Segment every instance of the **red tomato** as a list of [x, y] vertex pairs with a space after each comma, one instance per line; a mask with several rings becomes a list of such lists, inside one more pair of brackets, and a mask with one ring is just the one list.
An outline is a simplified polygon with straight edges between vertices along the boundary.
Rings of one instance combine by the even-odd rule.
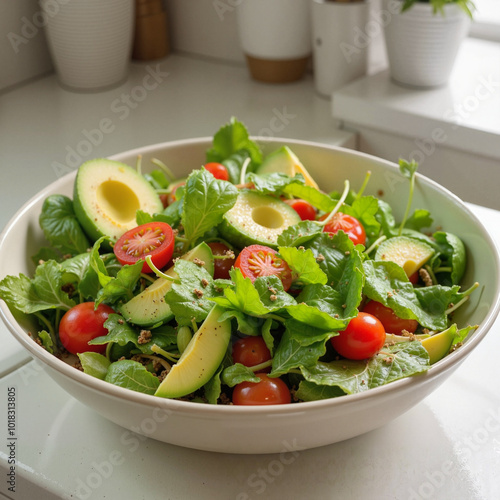
[[316, 220], [316, 209], [310, 203], [305, 200], [301, 199], [285, 199], [284, 202], [291, 206], [298, 214], [302, 220]]
[[[161, 222], [153, 222], [141, 225], [128, 231], [123, 235], [119, 239], [114, 246], [114, 252], [118, 260], [122, 265], [133, 264], [149, 255], [150, 255], [153, 263], [156, 267], [160, 269], [168, 263], [173, 255], [175, 239], [172, 228], [167, 223]], [[153, 272], [145, 261], [141, 272], [148, 273]]]
[[227, 168], [222, 164], [214, 162], [211, 162], [204, 165], [204, 168], [211, 173], [217, 179], [227, 181], [229, 180], [229, 174]]
[[232, 351], [233, 361], [236, 363], [240, 363], [248, 367], [252, 367], [270, 360], [271, 359], [271, 355], [267, 346], [264, 340], [261, 336], [251, 336], [249, 337], [241, 338], [233, 344]]
[[[344, 231], [355, 245], [360, 244], [365, 244], [366, 240], [366, 234], [363, 226], [357, 219], [349, 215], [337, 212], [325, 226], [322, 231], [335, 234], [340, 230]], [[329, 214], [325, 214], [318, 220], [323, 220], [327, 218]]]
[[409, 278], [409, 280], [414, 286], [419, 280], [419, 271], [414, 272]]
[[228, 257], [227, 252], [231, 250], [227, 245], [221, 242], [209, 242], [208, 245], [211, 249], [214, 256], [225, 256], [225, 258], [214, 258], [214, 279], [230, 279], [229, 272], [235, 262], [235, 257]]
[[363, 312], [359, 312], [357, 316], [350, 321], [346, 329], [340, 332], [338, 336], [331, 338], [331, 342], [336, 351], [342, 356], [348, 359], [357, 360], [365, 359], [371, 357], [383, 347], [386, 337], [386, 332], [381, 322], [373, 315]]
[[385, 306], [381, 303], [372, 300], [363, 307], [363, 312], [368, 313], [378, 318], [384, 327], [385, 332], [400, 335], [404, 329], [410, 333], [414, 333], [418, 326], [418, 321], [411, 319], [404, 319], [397, 316], [391, 308]]
[[258, 277], [275, 275], [282, 281], [284, 290], [287, 291], [290, 287], [292, 283], [292, 273], [290, 268], [286, 262], [279, 256], [276, 250], [262, 245], [252, 245], [243, 249], [238, 256], [233, 267], [239, 268], [244, 276], [250, 278], [253, 283]]
[[291, 394], [286, 384], [280, 378], [271, 378], [263, 373], [258, 373], [257, 376], [262, 380], [258, 383], [248, 382], [243, 382], [235, 386], [232, 397], [232, 401], [234, 405], [263, 405], [286, 404], [291, 402]]
[[59, 335], [62, 345], [71, 353], [75, 354], [89, 351], [103, 354], [106, 349], [106, 345], [89, 345], [88, 342], [93, 339], [100, 336], [104, 336], [108, 334], [108, 330], [103, 326], [109, 315], [115, 312], [112, 308], [104, 304], [100, 304], [95, 310], [95, 302], [84, 302], [73, 307], [64, 314], [59, 325]]

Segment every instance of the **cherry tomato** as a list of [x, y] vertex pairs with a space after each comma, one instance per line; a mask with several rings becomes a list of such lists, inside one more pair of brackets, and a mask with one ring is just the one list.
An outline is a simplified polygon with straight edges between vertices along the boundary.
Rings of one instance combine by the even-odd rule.
[[109, 315], [115, 312], [112, 308], [102, 303], [95, 309], [95, 302], [83, 302], [73, 307], [64, 314], [59, 325], [59, 335], [62, 345], [71, 353], [75, 354], [85, 352], [95, 352], [103, 354], [106, 349], [106, 345], [89, 345], [88, 342], [93, 339], [100, 336], [104, 336], [108, 334], [108, 330], [103, 326]]
[[381, 303], [372, 300], [363, 307], [363, 312], [371, 314], [380, 320], [386, 332], [398, 335], [400, 335], [404, 329], [410, 333], [414, 333], [418, 326], [418, 321], [411, 319], [404, 319], [397, 316], [391, 308], [385, 306]]
[[209, 242], [208, 245], [211, 249], [214, 256], [225, 256], [225, 258], [214, 258], [214, 279], [230, 279], [229, 272], [235, 262], [235, 257], [229, 257], [227, 253], [228, 251], [231, 252], [231, 249], [225, 244], [221, 242]]
[[291, 402], [291, 394], [286, 384], [280, 378], [271, 378], [262, 372], [256, 375], [262, 380], [256, 383], [250, 382], [243, 382], [235, 386], [232, 397], [232, 401], [234, 405], [263, 405], [286, 404]]
[[419, 271], [415, 271], [410, 277], [409, 275], [409, 280], [414, 286], [419, 280]]
[[348, 359], [357, 360], [365, 359], [371, 357], [383, 347], [386, 338], [386, 334], [383, 324], [374, 316], [364, 312], [359, 312], [357, 316], [350, 321], [346, 329], [340, 332], [338, 336], [331, 338], [331, 342], [336, 351], [342, 356]]
[[170, 190], [168, 194], [164, 195], [161, 195], [160, 198], [165, 207], [170, 205], [174, 203], [177, 199], [175, 193], [178, 188], [185, 185], [185, 181], [180, 181], [170, 186]]
[[290, 268], [286, 262], [279, 256], [276, 250], [262, 245], [250, 245], [242, 250], [235, 261], [234, 267], [239, 268], [244, 276], [250, 278], [253, 283], [258, 277], [275, 275], [282, 281], [284, 290], [287, 291], [290, 287], [292, 283], [292, 273]]
[[[123, 265], [132, 264], [150, 255], [153, 263], [156, 267], [160, 269], [166, 265], [172, 257], [174, 249], [175, 240], [172, 228], [167, 224], [163, 222], [153, 222], [141, 225], [128, 231], [123, 235], [119, 239], [114, 246], [114, 252], [119, 262]], [[148, 273], [153, 272], [145, 261], [141, 272]]]
[[214, 162], [211, 162], [204, 165], [204, 168], [210, 172], [217, 179], [227, 181], [229, 180], [229, 174], [227, 168], [222, 164]]
[[[232, 347], [233, 362], [243, 364], [244, 366], [251, 367], [261, 364], [271, 359], [271, 354], [264, 340], [261, 336], [251, 336], [242, 338], [235, 342]], [[261, 371], [266, 371], [269, 369], [264, 369]]]
[[[355, 245], [360, 244], [365, 244], [366, 240], [366, 235], [365, 230], [361, 223], [355, 218], [349, 215], [337, 212], [325, 226], [322, 232], [326, 232], [335, 234], [340, 230], [344, 231]], [[318, 220], [323, 220], [327, 218], [329, 214], [325, 214]]]
[[301, 199], [285, 199], [284, 202], [291, 206], [298, 214], [302, 220], [316, 220], [316, 209], [310, 203], [305, 200]]

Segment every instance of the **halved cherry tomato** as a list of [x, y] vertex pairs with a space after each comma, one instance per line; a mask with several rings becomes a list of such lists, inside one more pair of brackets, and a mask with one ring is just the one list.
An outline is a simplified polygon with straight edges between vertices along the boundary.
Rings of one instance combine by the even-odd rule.
[[291, 393], [286, 384], [280, 378], [271, 378], [263, 373], [255, 374], [262, 380], [256, 383], [250, 382], [243, 382], [235, 386], [232, 397], [232, 401], [234, 405], [263, 405], [286, 404], [291, 402]]
[[[175, 238], [172, 229], [169, 224], [162, 222], [151, 222], [136, 227], [128, 231], [123, 235], [119, 239], [114, 246], [114, 252], [118, 260], [122, 265], [133, 264], [149, 255], [150, 255], [153, 263], [156, 267], [160, 269], [166, 265], [172, 257], [174, 249]], [[148, 273], [153, 272], [145, 261], [141, 272]]]
[[239, 268], [244, 276], [250, 278], [253, 283], [258, 277], [275, 275], [281, 280], [285, 291], [289, 289], [292, 283], [292, 273], [290, 268], [286, 262], [279, 256], [277, 251], [266, 246], [260, 245], [250, 245], [242, 250], [235, 261], [234, 267]]
[[302, 220], [316, 220], [316, 211], [315, 207], [305, 200], [296, 198], [297, 199], [288, 199], [282, 200], [289, 205], [295, 210]]
[[365, 359], [371, 357], [383, 347], [386, 338], [386, 334], [383, 324], [374, 316], [364, 312], [359, 312], [357, 316], [350, 321], [346, 329], [340, 332], [338, 336], [331, 338], [331, 342], [336, 351], [342, 356], [348, 359], [357, 360]]
[[62, 345], [71, 353], [75, 354], [85, 352], [96, 352], [102, 354], [106, 351], [106, 345], [89, 345], [88, 342], [93, 339], [100, 336], [104, 336], [108, 334], [108, 330], [103, 326], [109, 315], [115, 312], [112, 308], [102, 303], [95, 309], [95, 302], [83, 302], [69, 309], [63, 316], [59, 325], [59, 335]]
[[402, 331], [405, 330], [410, 333], [414, 333], [418, 326], [418, 321], [411, 319], [404, 319], [397, 316], [391, 308], [385, 306], [379, 302], [371, 300], [363, 307], [363, 312], [371, 314], [379, 319], [383, 325], [386, 332], [398, 335], [401, 335]]
[[[355, 217], [339, 212], [338, 211], [325, 226], [322, 231], [335, 234], [340, 230], [344, 231], [354, 244], [365, 244], [366, 240], [366, 235], [364, 227]], [[329, 214], [325, 214], [318, 220], [325, 220]]]
[[229, 179], [229, 174], [227, 168], [222, 164], [215, 162], [211, 162], [204, 165], [204, 168], [210, 172], [216, 179], [228, 181]]
[[214, 258], [214, 279], [229, 279], [230, 277], [229, 272], [235, 262], [236, 258], [234, 257], [229, 257], [227, 253], [232, 250], [225, 244], [221, 242], [208, 242], [207, 244], [211, 249], [214, 256], [222, 256], [225, 258]]
[[[250, 336], [237, 340], [232, 347], [232, 351], [233, 361], [236, 363], [240, 363], [247, 367], [253, 367], [270, 360], [271, 356], [270, 352], [264, 340], [261, 336]], [[269, 369], [264, 369], [261, 371], [266, 371]]]

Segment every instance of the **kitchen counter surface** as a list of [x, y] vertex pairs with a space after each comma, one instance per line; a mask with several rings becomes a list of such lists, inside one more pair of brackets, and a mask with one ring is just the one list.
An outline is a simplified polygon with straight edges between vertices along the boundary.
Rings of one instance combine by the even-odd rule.
[[[135, 436], [99, 416], [64, 392], [10, 337], [5, 327], [0, 324], [0, 399], [3, 410], [9, 388], [15, 387], [18, 408], [17, 491], [9, 493], [7, 484], [6, 411], [0, 413], [0, 498], [49, 500], [57, 498], [102, 499], [128, 498], [169, 499], [353, 499], [428, 499], [487, 500], [499, 497], [500, 441], [500, 401], [495, 381], [500, 378], [497, 350], [500, 346], [498, 320], [480, 346], [438, 390], [404, 415], [381, 428], [351, 440], [312, 450], [293, 452], [293, 442], [285, 443], [282, 455], [228, 455], [189, 450]], [[72, 93], [61, 89], [52, 75], [0, 96], [0, 170], [2, 174], [0, 228], [36, 192], [87, 158], [105, 156], [147, 144], [188, 137], [209, 136], [233, 115], [246, 123], [252, 134], [308, 139], [354, 147], [353, 135], [336, 130], [328, 101], [315, 95], [311, 79], [285, 86], [269, 86], [250, 81], [245, 68], [173, 55], [159, 64], [132, 65], [130, 81], [115, 89], [97, 94]], [[469, 205], [500, 243], [500, 211]]]

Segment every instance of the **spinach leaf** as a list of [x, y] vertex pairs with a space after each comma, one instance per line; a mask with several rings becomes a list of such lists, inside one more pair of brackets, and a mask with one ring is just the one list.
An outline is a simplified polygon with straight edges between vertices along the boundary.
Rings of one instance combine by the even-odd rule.
[[111, 363], [106, 357], [98, 353], [94, 352], [84, 352], [78, 354], [78, 356], [84, 372], [99, 379], [104, 380], [108, 371], [108, 369]]
[[321, 269], [314, 256], [313, 252], [309, 249], [300, 249], [293, 247], [279, 247], [279, 253], [293, 271], [294, 281], [297, 280], [304, 284], [326, 284], [327, 280], [327, 276]]
[[260, 382], [260, 380], [251, 369], [239, 363], [236, 363], [230, 366], [229, 366], [223, 370], [222, 375], [222, 383], [230, 387], [233, 387], [242, 382], [246, 381], [255, 383]]
[[439, 231], [432, 234], [441, 252], [441, 258], [444, 258], [443, 267], [448, 268], [441, 270], [450, 274], [451, 282], [453, 284], [458, 284], [463, 276], [466, 266], [466, 254], [465, 247], [461, 239], [454, 234], [441, 231]]
[[307, 221], [302, 221], [297, 224], [290, 226], [281, 233], [278, 237], [277, 242], [280, 247], [290, 246], [298, 246], [303, 245], [309, 241], [312, 240], [322, 233], [322, 226], [311, 221], [305, 220]]
[[90, 245], [89, 241], [79, 223], [75, 214], [72, 200], [66, 196], [56, 194], [46, 198], [43, 204], [39, 222], [46, 238], [50, 243], [64, 254], [76, 255], [84, 252], [88, 249]]
[[159, 379], [147, 370], [141, 363], [130, 360], [123, 360], [112, 363], [109, 367], [105, 377], [105, 381], [124, 388], [147, 394], [153, 395], [160, 384]]
[[264, 194], [272, 194], [279, 195], [284, 189], [286, 187], [292, 184], [304, 184], [304, 178], [301, 173], [296, 175], [293, 178], [283, 173], [273, 172], [274, 173], [260, 174], [250, 173], [247, 177], [248, 181], [253, 183], [257, 192]]
[[298, 388], [295, 395], [299, 400], [306, 401], [315, 401], [317, 400], [328, 399], [345, 395], [345, 392], [337, 386], [318, 385], [312, 382], [306, 380], [302, 380], [299, 384]]
[[185, 232], [185, 237], [188, 241], [184, 248], [188, 248], [208, 231], [219, 224], [222, 220], [223, 215], [235, 204], [237, 198], [238, 192], [237, 188], [229, 182], [216, 179], [207, 171], [203, 169], [193, 171], [188, 178], [186, 182], [185, 193], [183, 207], [182, 222]]
[[283, 192], [292, 195], [292, 196], [306, 200], [319, 210], [326, 212], [332, 211], [338, 203], [328, 195], [319, 191], [315, 187], [297, 183], [292, 183], [287, 185], [283, 188]]
[[357, 361], [347, 360], [340, 360], [327, 363], [319, 361], [316, 365], [302, 366], [301, 371], [306, 380], [320, 386], [324, 385], [339, 388], [347, 394], [353, 394], [365, 391], [391, 382], [427, 371], [430, 365], [428, 353], [419, 341], [397, 343], [390, 346], [385, 346], [382, 352], [368, 360]]

